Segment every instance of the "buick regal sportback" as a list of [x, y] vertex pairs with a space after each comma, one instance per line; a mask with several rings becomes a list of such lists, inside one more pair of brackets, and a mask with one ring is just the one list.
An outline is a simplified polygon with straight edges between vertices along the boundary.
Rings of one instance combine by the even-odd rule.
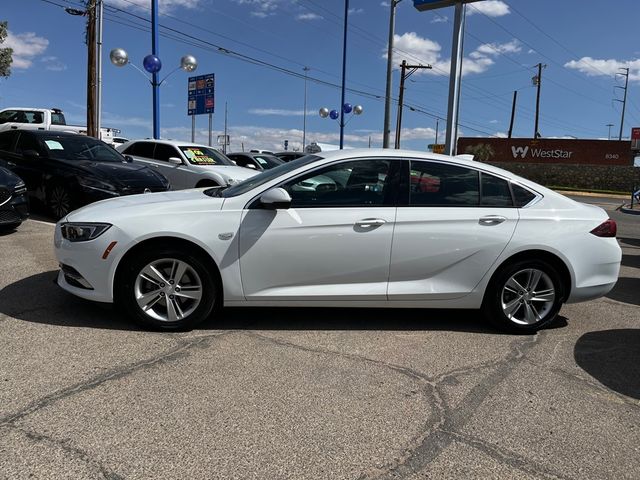
[[149, 327], [168, 330], [190, 328], [218, 313], [221, 306], [290, 306], [481, 309], [487, 319], [502, 329], [521, 333], [534, 332], [554, 320], [563, 303], [587, 301], [607, 294], [617, 281], [622, 252], [615, 237], [616, 225], [601, 208], [578, 203], [532, 182], [483, 163], [432, 154], [393, 150], [345, 150], [304, 157], [280, 166], [232, 186], [124, 197], [100, 202], [68, 214], [55, 227], [55, 251], [61, 266], [57, 281], [63, 289], [85, 299], [116, 303], [134, 320]]

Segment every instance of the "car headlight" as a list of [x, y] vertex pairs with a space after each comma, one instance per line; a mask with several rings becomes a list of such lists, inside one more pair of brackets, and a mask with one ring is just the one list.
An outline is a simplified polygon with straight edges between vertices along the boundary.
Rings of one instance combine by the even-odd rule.
[[78, 181], [81, 186], [85, 188], [98, 191], [112, 195], [117, 196], [120, 194], [117, 191], [115, 186], [111, 184], [94, 178], [86, 177], [78, 177]]
[[111, 224], [103, 223], [63, 223], [61, 226], [62, 237], [72, 242], [79, 242], [92, 240], [98, 237], [112, 226]]

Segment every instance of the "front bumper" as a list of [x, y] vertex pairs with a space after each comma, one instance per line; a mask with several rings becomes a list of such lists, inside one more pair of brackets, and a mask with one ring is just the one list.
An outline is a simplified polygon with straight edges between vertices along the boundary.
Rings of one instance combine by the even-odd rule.
[[15, 225], [20, 223], [27, 219], [29, 215], [29, 204], [26, 192], [21, 194], [12, 196], [7, 202], [0, 205], [0, 225]]

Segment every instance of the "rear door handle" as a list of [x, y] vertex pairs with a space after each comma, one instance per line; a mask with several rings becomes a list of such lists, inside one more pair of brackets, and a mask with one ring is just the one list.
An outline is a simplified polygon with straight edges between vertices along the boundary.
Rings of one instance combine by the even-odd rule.
[[385, 224], [387, 220], [376, 218], [366, 218], [368, 219], [363, 219], [356, 222], [355, 225], [362, 228], [368, 228], [380, 226]]
[[507, 219], [506, 217], [494, 215], [490, 215], [490, 216], [481, 217], [478, 223], [483, 226], [493, 226], [498, 225], [506, 221]]

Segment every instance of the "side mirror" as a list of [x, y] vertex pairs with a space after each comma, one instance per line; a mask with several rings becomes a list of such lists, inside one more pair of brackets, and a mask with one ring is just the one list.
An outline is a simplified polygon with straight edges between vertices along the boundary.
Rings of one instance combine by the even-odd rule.
[[260, 196], [260, 202], [264, 208], [272, 210], [281, 209], [286, 209], [290, 208], [292, 200], [288, 192], [282, 188], [276, 188], [269, 190]]
[[124, 157], [127, 163], [128, 162], [130, 163], [133, 162], [133, 158], [131, 156], [127, 155], [124, 156]]
[[181, 159], [177, 157], [169, 157], [168, 162], [174, 165], [182, 165], [183, 163], [182, 159]]
[[24, 150], [22, 153], [24, 158], [27, 159], [34, 160], [39, 158], [40, 156], [39, 152], [35, 150], [29, 149], [31, 150]]
[[256, 166], [253, 164], [249, 163], [244, 166], [247, 168], [248, 168], [256, 170]]

